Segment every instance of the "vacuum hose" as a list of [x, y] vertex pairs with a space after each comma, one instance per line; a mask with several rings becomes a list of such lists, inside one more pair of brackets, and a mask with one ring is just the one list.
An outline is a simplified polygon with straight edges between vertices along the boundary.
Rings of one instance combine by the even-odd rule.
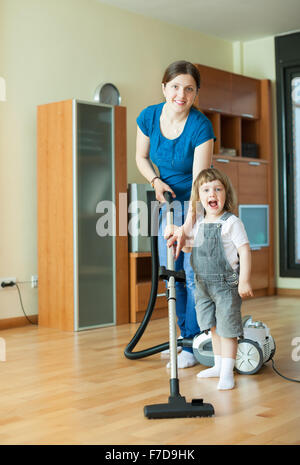
[[[139, 351], [133, 352], [135, 347], [141, 338], [151, 318], [154, 308], [157, 296], [159, 268], [158, 249], [158, 226], [159, 210], [161, 206], [157, 201], [153, 210], [154, 222], [151, 220], [151, 227], [154, 223], [155, 228], [150, 228], [155, 230], [151, 235], [151, 254], [152, 258], [151, 261], [152, 266], [151, 287], [151, 292], [147, 308], [143, 319], [140, 325], [132, 339], [124, 350], [124, 355], [129, 359], [137, 359], [153, 355], [169, 348], [169, 342], [163, 343], [153, 347]], [[169, 204], [171, 203], [172, 197], [169, 192], [165, 192], [164, 196]], [[182, 346], [183, 344], [181, 340], [177, 341], [177, 346]]]

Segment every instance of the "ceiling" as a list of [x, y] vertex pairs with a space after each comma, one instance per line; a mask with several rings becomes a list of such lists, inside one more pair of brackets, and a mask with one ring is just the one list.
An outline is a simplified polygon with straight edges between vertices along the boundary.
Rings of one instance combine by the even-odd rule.
[[289, 32], [300, 30], [300, 0], [183, 0], [179, 1], [173, 0], [97, 0], [99, 1], [125, 10], [161, 20], [169, 23], [197, 30], [205, 34], [216, 36], [231, 41], [248, 41]]

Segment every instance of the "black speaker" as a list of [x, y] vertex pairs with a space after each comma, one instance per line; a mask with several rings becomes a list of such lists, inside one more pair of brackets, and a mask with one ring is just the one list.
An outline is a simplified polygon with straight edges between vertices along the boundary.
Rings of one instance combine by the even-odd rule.
[[242, 143], [242, 157], [258, 158], [259, 154], [258, 153], [258, 145], [255, 143]]

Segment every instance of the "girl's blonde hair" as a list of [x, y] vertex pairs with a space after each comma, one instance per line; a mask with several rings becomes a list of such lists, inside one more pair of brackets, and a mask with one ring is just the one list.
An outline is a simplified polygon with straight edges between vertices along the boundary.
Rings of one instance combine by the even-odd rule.
[[232, 213], [236, 207], [237, 203], [236, 193], [228, 176], [215, 168], [209, 168], [201, 171], [196, 178], [193, 184], [192, 189], [191, 196], [191, 200], [193, 215], [197, 215], [197, 202], [199, 206], [200, 199], [199, 194], [199, 190], [202, 184], [210, 182], [217, 180], [221, 182], [225, 189], [225, 199], [224, 210]]

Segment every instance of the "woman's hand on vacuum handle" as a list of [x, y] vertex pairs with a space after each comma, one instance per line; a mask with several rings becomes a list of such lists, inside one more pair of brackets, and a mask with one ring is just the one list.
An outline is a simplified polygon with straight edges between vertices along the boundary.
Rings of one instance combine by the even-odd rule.
[[176, 196], [174, 192], [169, 186], [169, 185], [163, 182], [160, 178], [156, 178], [154, 181], [154, 187], [156, 195], [156, 199], [160, 202], [162, 203], [166, 202], [166, 201], [163, 194], [167, 191], [171, 193], [172, 197], [175, 198]]

